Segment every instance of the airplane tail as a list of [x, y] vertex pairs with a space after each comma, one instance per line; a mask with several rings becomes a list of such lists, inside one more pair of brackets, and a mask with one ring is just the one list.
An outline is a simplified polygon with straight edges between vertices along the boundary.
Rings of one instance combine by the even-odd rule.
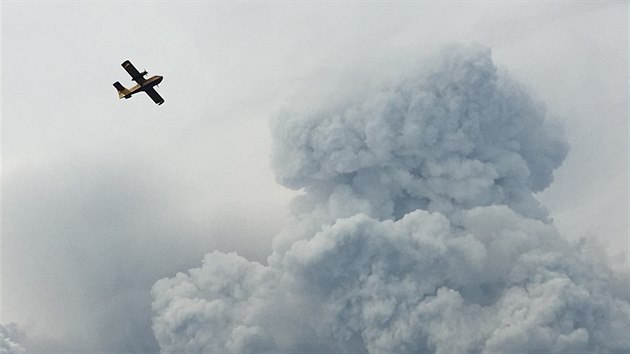
[[113, 84], [113, 86], [118, 90], [119, 98], [119, 99], [132, 97], [129, 95], [130, 91], [128, 90], [121, 84], [118, 81]]

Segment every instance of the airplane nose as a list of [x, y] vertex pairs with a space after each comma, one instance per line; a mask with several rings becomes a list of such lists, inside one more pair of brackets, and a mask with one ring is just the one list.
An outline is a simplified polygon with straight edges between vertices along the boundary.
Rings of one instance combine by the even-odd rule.
[[157, 84], [158, 84], [163, 80], [163, 76], [158, 76]]

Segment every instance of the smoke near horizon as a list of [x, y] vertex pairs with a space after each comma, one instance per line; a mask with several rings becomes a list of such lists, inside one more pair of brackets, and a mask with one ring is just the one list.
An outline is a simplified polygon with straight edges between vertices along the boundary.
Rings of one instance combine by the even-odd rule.
[[0, 325], [0, 354], [16, 354], [24, 352], [24, 348], [20, 345], [19, 340], [22, 335], [17, 325], [12, 323], [5, 325]]
[[452, 45], [399, 81], [332, 104], [321, 102], [318, 108], [281, 114], [272, 124], [274, 143], [272, 162], [279, 184], [305, 192], [293, 201], [293, 219], [275, 239], [267, 265], [250, 261], [234, 253], [211, 252], [204, 257], [202, 266], [159, 281], [153, 286], [153, 330], [163, 353], [234, 352], [424, 352], [447, 353], [534, 352], [567, 353], [584, 352], [617, 353], [630, 351], [630, 304], [612, 292], [613, 274], [586, 253], [582, 244], [571, 244], [557, 232], [545, 208], [532, 195], [549, 186], [569, 147], [560, 129], [547, 119], [544, 106], [492, 62], [490, 49], [479, 45]]

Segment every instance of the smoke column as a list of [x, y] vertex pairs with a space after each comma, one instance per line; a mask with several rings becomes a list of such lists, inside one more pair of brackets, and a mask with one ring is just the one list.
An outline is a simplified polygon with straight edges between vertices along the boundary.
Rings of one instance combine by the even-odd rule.
[[15, 324], [10, 324], [6, 325], [0, 325], [0, 354], [14, 354], [23, 353], [24, 349], [16, 340], [22, 336], [21, 333]]
[[234, 353], [267, 352], [473, 353], [512, 352], [574, 353], [579, 352], [620, 353], [630, 351], [630, 304], [611, 293], [612, 274], [578, 245], [571, 244], [558, 234], [544, 208], [531, 195], [551, 185], [553, 172], [564, 160], [569, 147], [559, 130], [547, 122], [544, 105], [532, 99], [527, 90], [494, 66], [489, 49], [478, 45], [446, 47], [435, 59], [400, 81], [333, 104], [322, 103], [318, 108], [282, 114], [273, 121], [274, 150], [272, 161], [278, 183], [305, 192], [292, 203], [294, 218], [274, 240], [267, 266], [233, 254], [214, 252], [206, 255], [201, 267], [157, 282], [153, 287], [153, 329], [163, 353], [229, 352]]

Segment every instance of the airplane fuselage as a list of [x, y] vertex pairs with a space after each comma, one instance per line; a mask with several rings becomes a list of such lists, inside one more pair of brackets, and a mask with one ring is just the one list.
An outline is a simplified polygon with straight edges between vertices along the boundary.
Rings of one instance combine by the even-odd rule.
[[130, 88], [129, 91], [130, 91], [128, 95], [130, 96], [138, 92], [141, 92], [153, 87], [157, 85], [163, 80], [162, 76], [155, 75], [146, 80], [140, 84], [138, 84]]

